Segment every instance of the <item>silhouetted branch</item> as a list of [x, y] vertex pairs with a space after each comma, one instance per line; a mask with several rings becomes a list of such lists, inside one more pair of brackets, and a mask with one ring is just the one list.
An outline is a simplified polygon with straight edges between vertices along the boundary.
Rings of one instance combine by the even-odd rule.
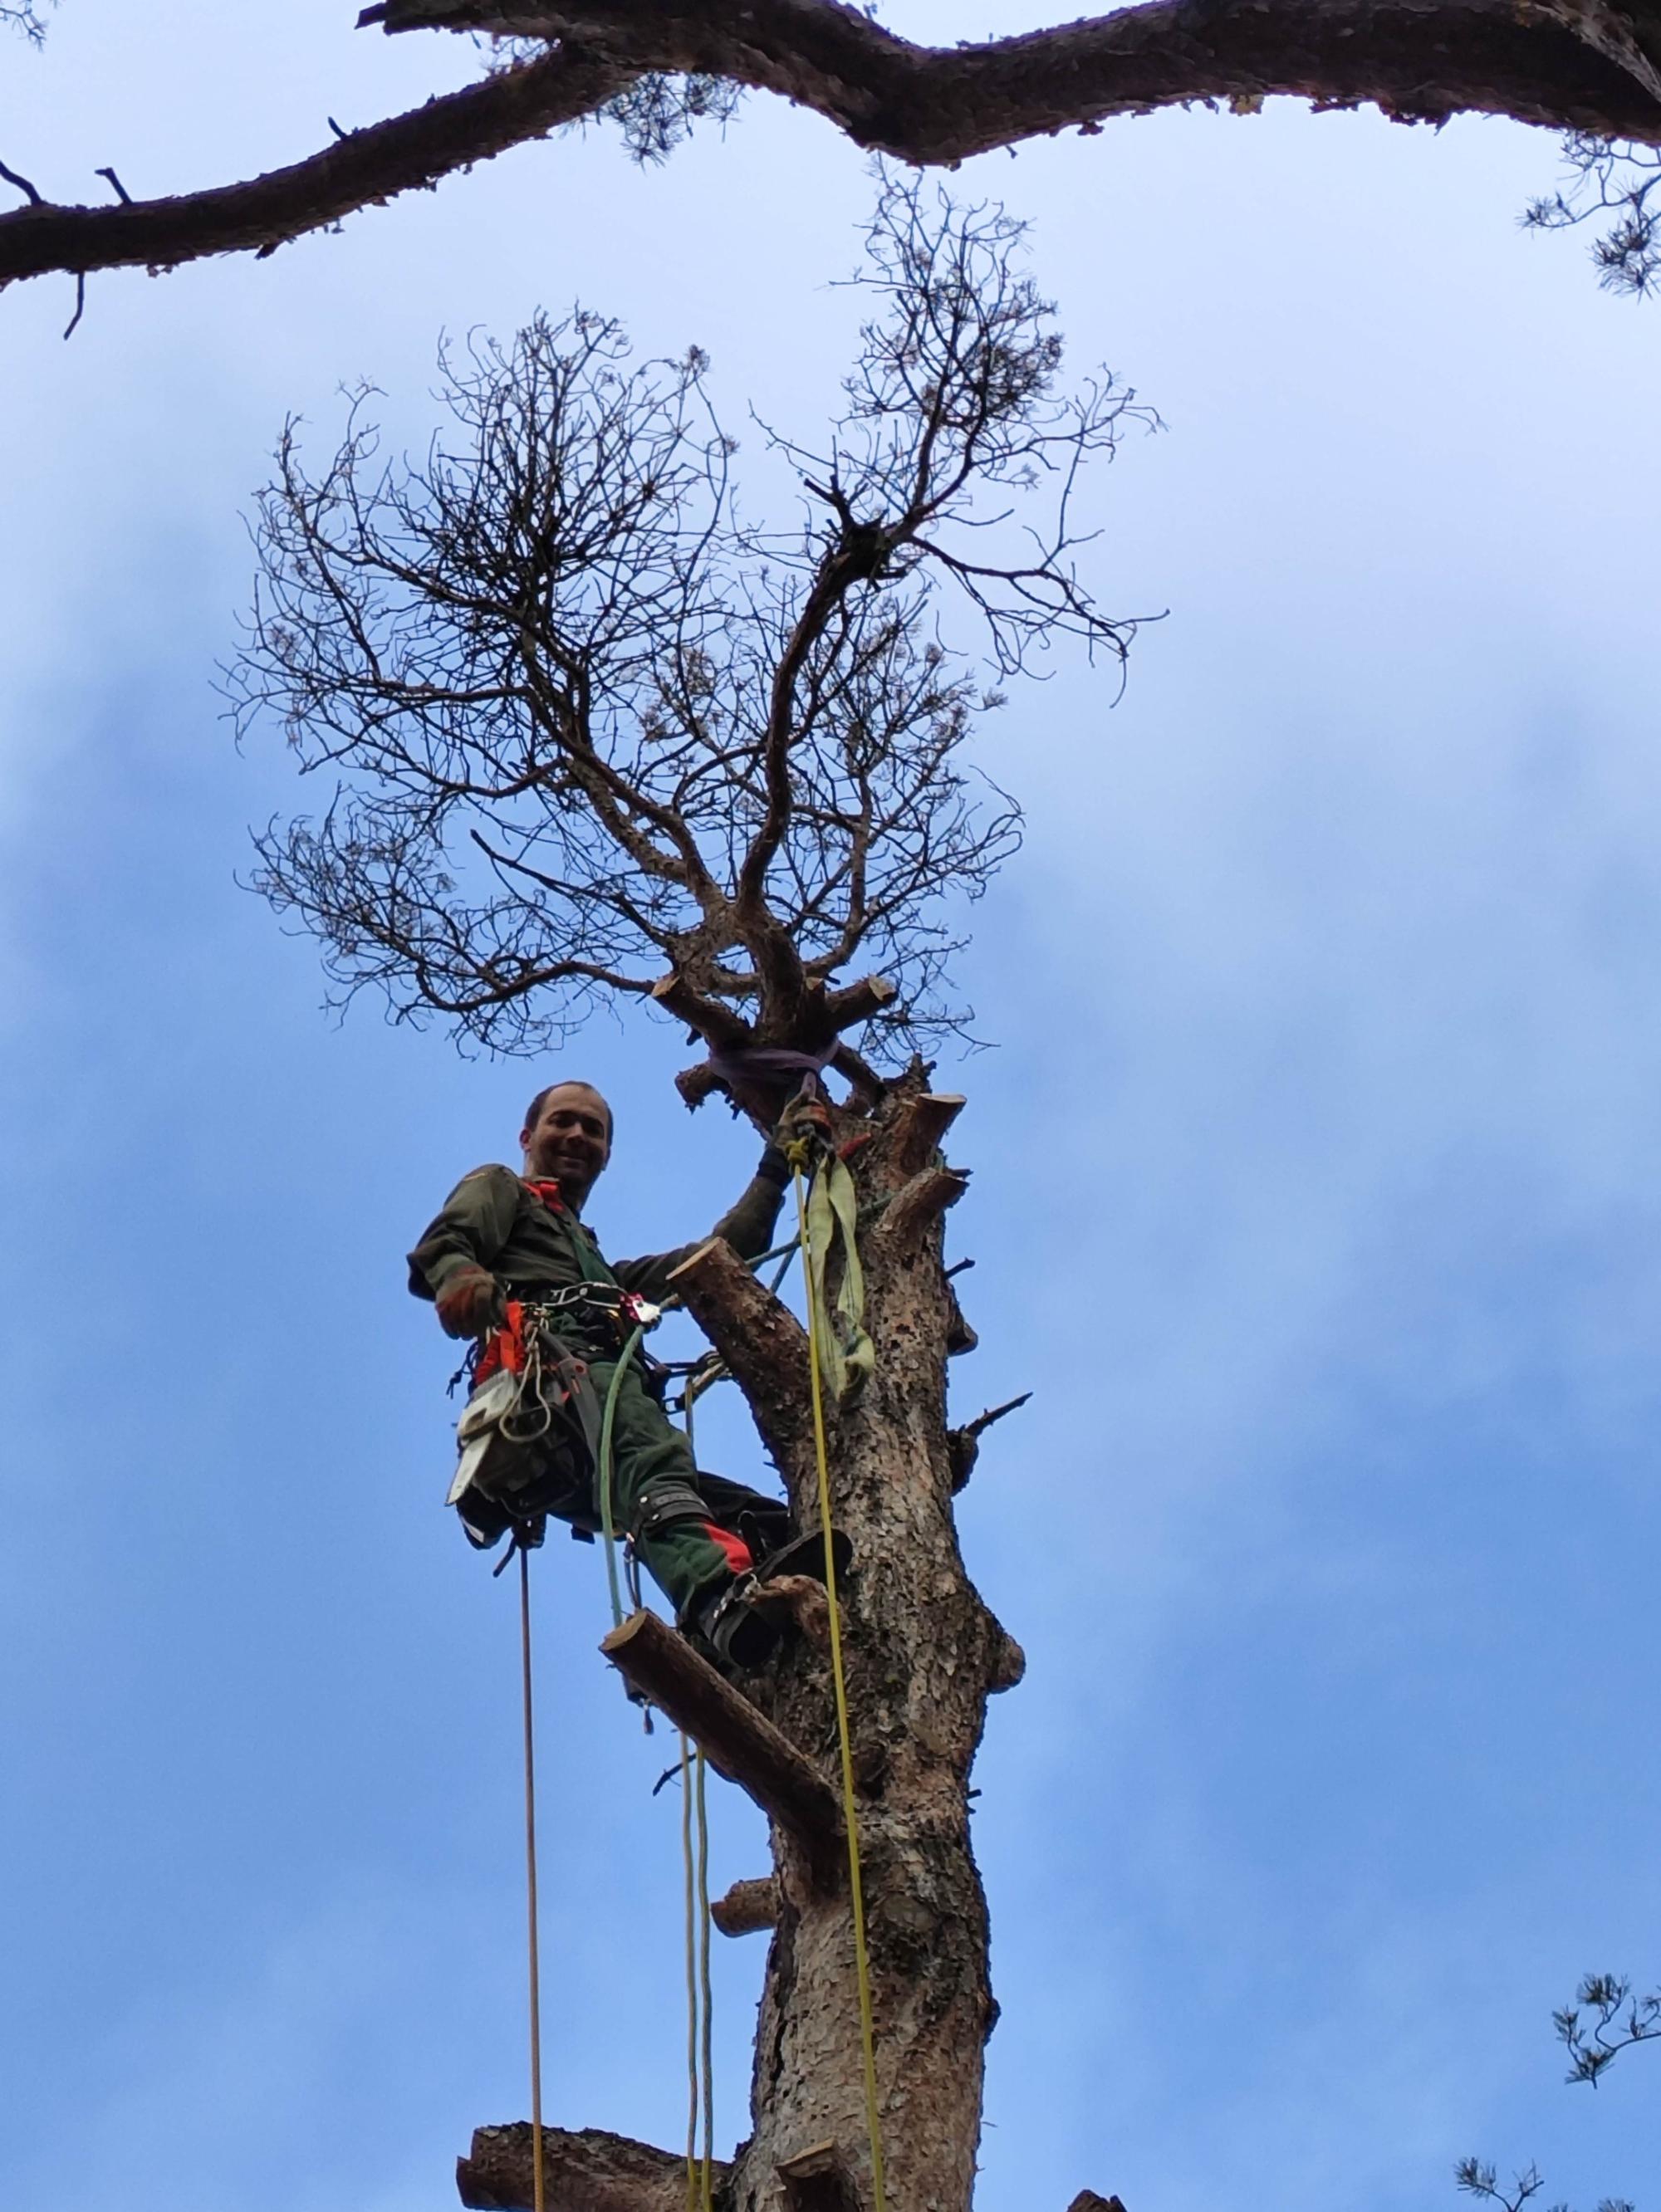
[[1032, 1394], [1029, 1391], [985, 1411], [969, 1422], [948, 1431], [947, 1442], [953, 1494], [966, 1486], [978, 1458], [981, 1437], [987, 1429], [1029, 1402]]
[[1555, 231], [1613, 217], [1592, 246], [1591, 257], [1603, 289], [1641, 299], [1661, 289], [1661, 153], [1646, 145], [1616, 142], [1582, 133], [1567, 138], [1563, 155], [1573, 180], [1567, 192], [1561, 190], [1532, 202], [1523, 218], [1526, 228]]
[[440, 178], [593, 112], [630, 82], [630, 70], [574, 47], [555, 52], [341, 138], [301, 161], [246, 180], [188, 194], [96, 207], [37, 203], [0, 216], [0, 285], [51, 272], [82, 273], [123, 266], [167, 268], [207, 256], [247, 250], [260, 254], [411, 188], [429, 186]]
[[[1457, 2190], [1500, 2208], [1499, 2212], [1521, 2212], [1546, 2185], [1536, 2166], [1532, 2166], [1514, 2174], [1509, 2185], [1500, 2182], [1495, 2166], [1474, 2158], [1464, 2158], [1455, 2166], [1455, 2180]], [[1635, 2212], [1635, 2207], [1627, 2199], [1600, 2198], [1596, 2212]], [[1569, 2212], [1569, 2207], [1561, 2203], [1550, 2208], [1550, 2212]]]
[[[47, 205], [0, 217], [0, 282], [132, 264], [161, 267], [228, 251], [270, 252], [282, 243], [582, 118], [615, 116], [639, 158], [660, 158], [697, 116], [727, 114], [736, 88], [753, 87], [816, 111], [858, 144], [914, 165], [956, 165], [980, 151], [1171, 106], [1216, 101], [1250, 113], [1275, 94], [1303, 98], [1323, 108], [1372, 104], [1397, 120], [1440, 122], [1460, 112], [1494, 114], [1605, 140], [1661, 144], [1661, 22], [1653, 0], [1593, 0], [1573, 9], [1539, 0], [1269, 0], [1247, 9], [1165, 0], [981, 44], [934, 48], [904, 40], [840, 0], [574, 0], [564, 5], [478, 4], [478, 0], [395, 0], [365, 15], [390, 30], [444, 28], [556, 43], [532, 61], [364, 131], [269, 175], [114, 210]], [[0, 12], [38, 38], [39, 14], [15, 7]]]
[[[962, 758], [977, 717], [1001, 702], [940, 635], [936, 599], [957, 592], [983, 627], [985, 659], [1009, 674], [1065, 638], [1123, 659], [1135, 626], [1100, 612], [1076, 571], [1073, 495], [1083, 461], [1111, 453], [1126, 420], [1152, 419], [1104, 373], [1065, 387], [1053, 314], [1021, 264], [1022, 229], [1000, 211], [885, 180], [857, 280], [873, 298], [837, 420], [818, 451], [776, 437], [811, 489], [800, 526], [768, 530], [739, 516], [729, 477], [733, 448], [709, 406], [703, 355], [636, 364], [617, 323], [585, 312], [442, 356], [443, 395], [456, 432], [417, 464], [384, 460], [367, 386], [354, 395], [339, 450], [313, 474], [289, 426], [259, 513], [259, 582], [246, 645], [229, 678], [240, 730], [266, 715], [281, 721], [302, 768], [333, 787], [321, 815], [273, 824], [258, 841], [257, 889], [319, 937], [339, 1000], [370, 987], [404, 1019], [438, 1015], [492, 1049], [535, 1049], [570, 1030], [603, 994], [648, 994], [709, 1045], [715, 1064], [683, 1079], [690, 1103], [720, 1088], [767, 1126], [807, 1060], [837, 1067], [867, 1099], [879, 1090], [871, 1048], [961, 1028], [969, 1017], [946, 996], [959, 915], [1019, 843], [1018, 809]], [[879, 972], [838, 982], [856, 958]]]
[[1372, 103], [1401, 119], [1439, 121], [1463, 109], [1652, 141], [1661, 137], [1661, 104], [1652, 61], [1634, 33], [1652, 11], [1594, 4], [1573, 17], [1529, 0], [1442, 0], [1425, 9], [1358, 0], [1268, 0], [1256, 8], [1197, 8], [1171, 0], [981, 43], [930, 48], [900, 37], [857, 9], [821, 0], [388, 0], [368, 13], [390, 30], [441, 28], [592, 40], [656, 70], [697, 71], [779, 94], [823, 114], [861, 144], [913, 163], [953, 163], [1017, 140], [1180, 102], [1300, 95], [1324, 106]]
[[41, 194], [29, 179], [9, 167], [5, 163], [0, 161], [0, 178], [23, 192], [31, 204], [38, 207], [45, 204]]
[[[1595, 2085], [1621, 2051], [1661, 2037], [1661, 1991], [1634, 1999], [1629, 1979], [1611, 1974], [1587, 1975], [1577, 1990], [1575, 2005], [1554, 2013], [1554, 2025], [1572, 2060], [1567, 2079], [1571, 2082]], [[1588, 2024], [1583, 2018], [1581, 2008], [1590, 2008], [1594, 2016]]]

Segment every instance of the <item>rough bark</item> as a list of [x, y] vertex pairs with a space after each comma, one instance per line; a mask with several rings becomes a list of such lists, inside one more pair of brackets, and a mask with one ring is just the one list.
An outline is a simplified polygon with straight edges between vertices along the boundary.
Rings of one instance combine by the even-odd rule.
[[54, 204], [41, 196], [0, 218], [0, 285], [52, 271], [75, 274], [130, 264], [161, 268], [229, 251], [262, 252], [599, 110], [646, 74], [700, 72], [779, 95], [817, 112], [859, 144], [914, 164], [952, 165], [979, 152], [1171, 105], [1214, 100], [1250, 110], [1270, 95], [1293, 94], [1328, 108], [1372, 104], [1396, 120], [1439, 122], [1460, 112], [1500, 115], [1555, 129], [1661, 144], [1661, 0], [1161, 0], [1034, 33], [958, 47], [918, 46], [832, 0], [569, 0], [566, 5], [490, 4], [490, 0], [392, 0], [365, 15], [388, 29], [500, 30], [558, 40], [549, 56], [344, 138], [297, 163], [252, 179], [174, 197], [98, 207]]
[[[936, 1210], [897, 1248], [868, 1238], [867, 1322], [877, 1346], [878, 1367], [855, 1402], [830, 1413], [835, 1517], [853, 1540], [855, 1563], [843, 1595], [876, 2027], [876, 2054], [891, 2207], [968, 2212], [978, 2141], [983, 2045], [995, 2014], [988, 1979], [986, 1907], [970, 1849], [968, 1779], [991, 1687], [1008, 1666], [1010, 1643], [969, 1583], [953, 1530], [945, 1403], [946, 1347], [951, 1309]], [[752, 2090], [752, 2137], [733, 2170], [732, 2212], [838, 2203], [868, 2212], [872, 2199], [849, 1905], [805, 1883], [788, 1838], [779, 1838], [777, 1905], [759, 2020]], [[829, 1673], [822, 1655], [800, 1639], [754, 1684], [753, 1695], [784, 1731], [834, 1778], [837, 1756]], [[844, 1119], [838, 1137], [867, 1139], [849, 1154], [867, 1218], [910, 1180], [904, 1135], [921, 1079], [897, 1087], [873, 1120]], [[810, 1526], [818, 1518], [811, 1464], [793, 1454], [785, 1473], [798, 1516]]]
[[1661, 21], [1653, 0], [1621, 9], [1590, 0], [1264, 0], [1248, 7], [1216, 0], [1164, 0], [1019, 36], [952, 47], [921, 47], [833, 0], [390, 0], [369, 13], [392, 30], [442, 27], [593, 40], [635, 58], [650, 43], [653, 67], [705, 72], [773, 92], [818, 111], [863, 146], [914, 162], [952, 162], [1027, 137], [1182, 101], [1299, 94], [1323, 106], [1373, 103], [1402, 119], [1439, 119], [1462, 109], [1652, 139], [1661, 128], [1661, 93], [1646, 45]]
[[[545, 2127], [542, 2134], [545, 2212], [684, 2212], [686, 2196], [685, 2158], [599, 2129], [574, 2131]], [[532, 2132], [528, 2123], [476, 2130], [469, 2155], [457, 2162], [457, 2184], [461, 2203], [472, 2212], [529, 2212], [533, 2203]], [[717, 2202], [722, 2203], [729, 2168], [723, 2162], [713, 2169]]]

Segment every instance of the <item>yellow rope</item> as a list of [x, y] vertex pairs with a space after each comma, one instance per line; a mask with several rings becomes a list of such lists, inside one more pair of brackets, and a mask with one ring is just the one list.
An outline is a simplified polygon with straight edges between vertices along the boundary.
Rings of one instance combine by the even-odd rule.
[[[709, 1841], [705, 1753], [680, 1732], [688, 2002], [689, 2107], [687, 2144], [687, 2212], [713, 2212], [713, 2134], [714, 2130], [713, 2006], [710, 1966], [710, 1920], [709, 1887]], [[684, 1431], [690, 1453], [694, 1449], [694, 1394], [689, 1376], [684, 1412]], [[702, 2160], [697, 2156], [697, 2129], [701, 2106], [703, 2130]], [[692, 1838], [696, 1824], [696, 1862]]]
[[520, 1546], [520, 1618], [529, 1965], [529, 2029], [532, 2124], [533, 2212], [544, 2212], [544, 2179], [538, 1880], [535, 1815], [535, 1778], [528, 1551]]
[[[874, 2212], [886, 2212], [885, 2179], [875, 2065], [874, 2033], [862, 1887], [853, 1759], [832, 1536], [832, 1511], [819, 1352], [820, 1317], [817, 1310], [812, 1267], [805, 1263], [803, 1272], [808, 1304], [807, 1326], [818, 1500], [824, 1543], [833, 1683], [840, 1752], [867, 2124], [873, 2166]], [[809, 1257], [808, 1212], [800, 1157], [793, 1149], [792, 1167], [804, 1261]]]
[[714, 2129], [713, 2004], [710, 1952], [711, 1922], [709, 1886], [709, 1832], [706, 1787], [707, 1759], [701, 1745], [696, 1747], [695, 1765], [699, 1987], [702, 2012], [703, 2124], [703, 2152], [701, 2166], [701, 2212], [713, 2212], [713, 2141]]
[[686, 2212], [698, 2212], [697, 2130], [700, 2114], [699, 2015], [694, 1912], [693, 1797], [690, 1740], [684, 1729], [680, 1734], [681, 1829], [683, 1850], [685, 1917], [685, 1962], [687, 1996], [687, 2055], [689, 2090], [686, 2140]]

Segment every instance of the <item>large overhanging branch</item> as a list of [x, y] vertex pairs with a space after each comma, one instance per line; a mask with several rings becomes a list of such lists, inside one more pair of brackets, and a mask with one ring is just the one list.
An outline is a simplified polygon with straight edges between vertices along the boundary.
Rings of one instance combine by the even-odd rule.
[[344, 138], [304, 161], [251, 180], [186, 195], [94, 208], [34, 202], [0, 217], [0, 284], [52, 271], [82, 273], [122, 265], [162, 267], [223, 252], [263, 251], [598, 111], [645, 73], [704, 75], [776, 94], [818, 112], [860, 145], [915, 164], [952, 164], [998, 146], [1172, 105], [1213, 100], [1250, 106], [1275, 94], [1303, 97], [1323, 107], [1372, 104], [1396, 119], [1439, 121], [1463, 111], [1649, 144], [1661, 143], [1661, 0], [1159, 0], [1070, 24], [957, 49], [916, 46], [834, 0], [575, 0], [559, 6], [484, 0], [390, 0], [364, 15], [390, 32], [441, 27], [558, 40], [550, 55]]
[[1439, 119], [1463, 109], [1652, 141], [1661, 135], [1661, 8], [1646, 0], [1620, 9], [1597, 0], [1281, 0], [1244, 6], [1230, 0], [1165, 0], [1014, 37], [948, 48], [917, 46], [833, 0], [386, 0], [364, 15], [392, 31], [431, 27], [597, 40], [647, 69], [721, 76], [815, 108], [865, 147], [915, 163], [950, 163], [1025, 137], [1182, 102], [1289, 94], [1325, 105], [1372, 102], [1403, 119]]
[[0, 286], [47, 272], [81, 274], [131, 264], [159, 270], [216, 254], [251, 251], [260, 253], [413, 188], [430, 186], [446, 175], [592, 112], [628, 86], [636, 71], [571, 42], [544, 57], [379, 124], [350, 133], [305, 160], [246, 181], [193, 193], [95, 207], [56, 204], [20, 179], [31, 204], [0, 216]]

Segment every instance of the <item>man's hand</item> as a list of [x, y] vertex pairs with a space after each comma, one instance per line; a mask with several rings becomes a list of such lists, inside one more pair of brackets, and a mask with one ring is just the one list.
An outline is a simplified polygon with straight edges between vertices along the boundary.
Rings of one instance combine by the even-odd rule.
[[456, 1270], [436, 1300], [436, 1310], [442, 1328], [452, 1338], [481, 1338], [501, 1325], [504, 1317], [502, 1292], [494, 1276], [480, 1266], [468, 1265]]
[[792, 1149], [806, 1139], [811, 1151], [815, 1137], [829, 1142], [830, 1127], [830, 1109], [824, 1098], [800, 1092], [788, 1102], [763, 1153], [757, 1172], [761, 1178], [783, 1189], [790, 1182]]
[[799, 1139], [817, 1136], [829, 1140], [832, 1127], [830, 1105], [821, 1091], [804, 1089], [790, 1099], [784, 1109], [774, 1133], [772, 1142], [786, 1153]]

